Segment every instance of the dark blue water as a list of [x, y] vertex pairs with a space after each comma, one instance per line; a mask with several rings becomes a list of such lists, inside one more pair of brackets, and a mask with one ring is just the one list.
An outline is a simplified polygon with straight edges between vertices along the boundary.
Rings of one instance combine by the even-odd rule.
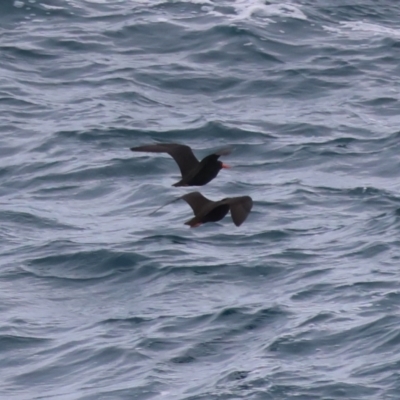
[[[174, 399], [181, 400], [348, 399], [400, 399], [400, 4], [392, 0], [322, 1], [191, 0], [187, 1], [3, 0], [0, 11], [0, 398], [18, 400], [50, 399], [65, 400]], [[208, 198], [251, 195], [255, 207], [242, 227], [234, 227], [230, 217], [192, 230], [183, 224], [193, 213], [183, 200], [150, 215], [160, 205], [191, 190], [171, 187], [179, 178], [179, 170], [169, 155], [132, 153], [128, 148], [158, 141], [188, 143], [200, 158], [226, 145], [236, 149], [222, 160], [232, 166], [200, 190]]]

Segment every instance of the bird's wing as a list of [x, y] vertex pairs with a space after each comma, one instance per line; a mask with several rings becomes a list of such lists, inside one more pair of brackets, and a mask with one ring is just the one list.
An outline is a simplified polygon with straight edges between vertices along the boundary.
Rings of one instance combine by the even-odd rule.
[[158, 143], [160, 144], [146, 145], [137, 147], [133, 147], [129, 150], [136, 151], [166, 153], [173, 157], [181, 171], [182, 177], [186, 175], [192, 170], [198, 166], [199, 162], [193, 153], [190, 147], [185, 145], [178, 144], [172, 143]]
[[194, 215], [198, 215], [203, 208], [208, 204], [213, 202], [205, 197], [199, 192], [192, 192], [182, 196], [181, 198], [187, 202], [192, 209], [194, 213]]
[[239, 197], [235, 197], [224, 200], [226, 203], [230, 205], [230, 209], [233, 222], [236, 226], [240, 226], [246, 219], [252, 208], [253, 204], [251, 197], [247, 196], [243, 196]]

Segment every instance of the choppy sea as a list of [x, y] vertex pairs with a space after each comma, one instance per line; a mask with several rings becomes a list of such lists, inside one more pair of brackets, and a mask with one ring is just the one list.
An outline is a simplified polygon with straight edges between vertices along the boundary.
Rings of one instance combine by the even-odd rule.
[[[400, 2], [389, 0], [175, 0], [1, 0], [0, 5], [0, 398], [15, 400], [53, 399], [58, 400], [267, 400], [400, 399]], [[200, 158], [221, 147], [232, 146], [234, 151], [222, 160], [233, 167], [223, 171], [209, 184], [197, 189], [210, 199], [248, 195], [254, 199], [254, 208], [242, 227], [235, 227], [230, 217], [192, 230], [183, 224], [193, 214], [185, 201], [177, 202], [150, 216], [157, 207], [194, 189], [171, 187], [180, 178], [176, 163], [166, 154], [131, 153], [128, 148], [159, 141], [188, 144]]]

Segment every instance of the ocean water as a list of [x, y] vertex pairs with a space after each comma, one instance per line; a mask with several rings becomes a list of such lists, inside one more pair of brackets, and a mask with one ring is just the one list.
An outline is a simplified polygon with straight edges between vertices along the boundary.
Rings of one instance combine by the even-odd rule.
[[[400, 399], [400, 26], [400, 3], [392, 0], [272, 0], [135, 0], [3, 0], [0, 5], [0, 399], [114, 400], [127, 399], [220, 400]], [[200, 158], [221, 147], [232, 146], [235, 150], [222, 160], [233, 167], [202, 188], [177, 188], [170, 186], [179, 179], [179, 169], [167, 154], [130, 153], [129, 147], [158, 141], [186, 143]], [[183, 224], [193, 214], [185, 201], [176, 202], [151, 215], [157, 207], [193, 189], [212, 199], [250, 194], [255, 207], [241, 228], [234, 227], [230, 217], [192, 230]]]

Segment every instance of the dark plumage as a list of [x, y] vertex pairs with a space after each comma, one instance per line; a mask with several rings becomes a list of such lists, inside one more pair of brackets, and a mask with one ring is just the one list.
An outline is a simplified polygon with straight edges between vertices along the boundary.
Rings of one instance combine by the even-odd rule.
[[187, 202], [192, 209], [195, 216], [191, 219], [184, 223], [192, 228], [208, 222], [216, 222], [222, 219], [230, 211], [233, 222], [236, 226], [240, 226], [246, 219], [252, 208], [253, 204], [252, 198], [248, 196], [226, 198], [219, 201], [211, 201], [198, 192], [192, 192], [180, 197]]
[[160, 144], [146, 145], [137, 147], [133, 147], [129, 150], [137, 152], [147, 152], [166, 153], [173, 157], [180, 169], [182, 177], [182, 179], [178, 182], [172, 185], [175, 186], [202, 186], [214, 179], [222, 168], [228, 168], [230, 167], [218, 160], [219, 156], [230, 154], [231, 150], [229, 149], [223, 149], [213, 154], [207, 156], [200, 161], [195, 156], [189, 146], [172, 143], [158, 143]]

